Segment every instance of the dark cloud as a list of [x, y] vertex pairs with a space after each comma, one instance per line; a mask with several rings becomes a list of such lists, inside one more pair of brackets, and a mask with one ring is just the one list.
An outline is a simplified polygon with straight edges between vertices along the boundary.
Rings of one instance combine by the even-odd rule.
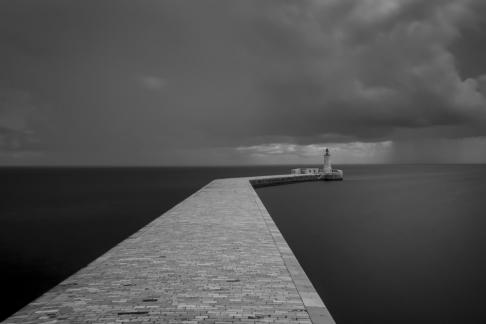
[[[322, 44], [322, 56], [309, 55], [299, 60], [298, 71], [290, 71], [288, 80], [279, 75], [269, 80], [268, 105], [272, 115], [279, 113], [286, 117], [284, 123], [277, 119], [274, 132], [280, 133], [292, 128], [293, 120], [297, 120], [294, 135], [309, 135], [330, 132], [352, 135], [362, 139], [393, 138], [393, 133], [398, 129], [409, 129], [412, 133], [418, 128], [457, 125], [471, 126], [477, 122], [482, 123], [486, 115], [486, 101], [476, 79], [463, 80], [458, 75], [454, 58], [447, 48], [458, 34], [461, 23], [472, 16], [467, 2], [433, 2], [418, 6], [424, 2], [410, 1], [355, 1], [350, 8], [348, 2], [327, 2], [328, 6], [346, 6], [349, 10], [341, 11], [342, 15], [334, 18], [333, 28], [321, 28], [319, 10], [315, 8], [316, 14], [307, 17], [307, 24], [314, 19], [314, 28], [305, 30], [306, 34], [315, 34], [313, 45]], [[296, 68], [295, 64], [286, 65], [282, 60], [280, 70], [290, 70]], [[480, 127], [476, 127], [479, 134], [484, 134]], [[323, 5], [321, 10], [328, 11], [327, 6]], [[295, 28], [303, 27], [295, 22]], [[413, 16], [411, 12], [421, 12]]]
[[31, 96], [25, 92], [13, 89], [2, 89], [0, 92], [0, 152], [8, 152], [17, 154], [39, 149], [39, 141], [35, 130], [41, 121], [37, 107], [33, 106]]
[[[245, 161], [241, 155], [229, 153], [232, 148], [282, 142], [300, 144], [344, 142], [414, 141], [418, 138], [446, 139], [486, 136], [486, 66], [476, 50], [485, 52], [477, 42], [485, 37], [483, 32], [485, 7], [480, 0], [407, 0], [243, 1], [239, 2], [217, 1], [41, 1], [11, 0], [0, 2], [0, 70], [0, 89], [17, 89], [28, 97], [33, 113], [4, 101], [0, 118], [2, 150], [36, 150], [43, 153], [43, 164], [61, 160], [70, 163], [112, 163], [131, 164], [176, 163], [189, 158], [210, 163], [212, 159], [223, 160], [226, 151], [228, 161]], [[24, 126], [12, 129], [15, 120]]]

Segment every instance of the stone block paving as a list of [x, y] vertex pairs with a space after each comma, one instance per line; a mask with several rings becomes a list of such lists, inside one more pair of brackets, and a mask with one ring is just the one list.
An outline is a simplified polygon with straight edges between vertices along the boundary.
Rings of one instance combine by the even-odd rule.
[[327, 310], [268, 213], [250, 184], [251, 177], [215, 180], [149, 224], [9, 318], [3, 323], [201, 323], [212, 324], [235, 323], [334, 323]]

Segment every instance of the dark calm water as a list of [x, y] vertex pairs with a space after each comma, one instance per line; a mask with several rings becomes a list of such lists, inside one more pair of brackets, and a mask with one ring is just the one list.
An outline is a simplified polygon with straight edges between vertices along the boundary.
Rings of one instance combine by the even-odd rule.
[[345, 180], [341, 182], [314, 182], [262, 188], [257, 191], [338, 324], [349, 323], [486, 323], [486, 165], [382, 165], [378, 166], [345, 166]]
[[0, 168], [0, 285], [2, 300], [0, 304], [0, 320], [5, 318], [103, 253], [215, 178], [287, 173], [288, 167], [274, 167], [194, 168], [87, 168]]

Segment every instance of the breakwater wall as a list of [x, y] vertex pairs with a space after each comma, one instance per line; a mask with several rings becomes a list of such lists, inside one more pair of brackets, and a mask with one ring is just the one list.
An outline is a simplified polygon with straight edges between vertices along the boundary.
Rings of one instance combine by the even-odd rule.
[[4, 321], [4, 323], [199, 323], [207, 324], [226, 323], [318, 323], [329, 324], [334, 323], [333, 319], [252, 186], [272, 185], [302, 181], [314, 181], [316, 176], [300, 175], [285, 175], [244, 178], [219, 179], [211, 182], [80, 270]]
[[310, 181], [319, 181], [319, 175], [315, 174], [310, 174], [308, 175], [289, 175], [273, 176], [261, 177], [253, 178], [249, 180], [253, 187], [257, 188], [260, 187], [279, 185], [287, 184], [292, 183]]

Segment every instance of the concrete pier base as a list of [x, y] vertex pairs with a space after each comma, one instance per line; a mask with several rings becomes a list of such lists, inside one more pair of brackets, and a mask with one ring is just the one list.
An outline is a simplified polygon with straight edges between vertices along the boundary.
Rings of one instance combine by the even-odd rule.
[[6, 320], [5, 323], [238, 323], [335, 323], [250, 183], [260, 185], [315, 180], [306, 176], [269, 176], [267, 177], [223, 179], [213, 181], [82, 269]]

